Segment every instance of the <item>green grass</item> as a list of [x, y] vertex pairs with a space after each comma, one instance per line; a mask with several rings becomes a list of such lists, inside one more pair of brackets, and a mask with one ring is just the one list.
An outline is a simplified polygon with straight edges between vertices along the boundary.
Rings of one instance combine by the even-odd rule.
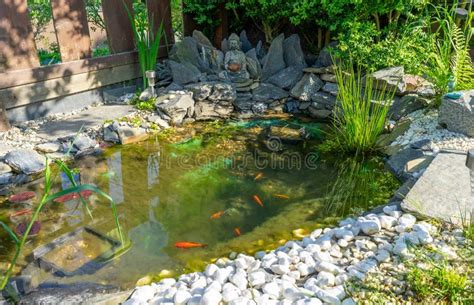
[[333, 147], [337, 148], [338, 150], [349, 154], [362, 155], [374, 152], [376, 149], [376, 141], [378, 137], [384, 130], [389, 109], [389, 105], [393, 99], [396, 89], [389, 89], [386, 85], [378, 86], [373, 78], [367, 77], [363, 79], [360, 71], [355, 71], [352, 65], [344, 64], [335, 68], [336, 79], [338, 86], [338, 99], [339, 103], [334, 122], [334, 134]]

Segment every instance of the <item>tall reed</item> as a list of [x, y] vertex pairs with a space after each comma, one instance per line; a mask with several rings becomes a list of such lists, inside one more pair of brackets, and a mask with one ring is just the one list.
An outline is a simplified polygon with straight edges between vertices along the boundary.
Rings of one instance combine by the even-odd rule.
[[384, 130], [388, 112], [396, 90], [388, 88], [386, 84], [382, 85], [376, 84], [374, 79], [370, 77], [362, 77], [360, 69], [356, 72], [351, 64], [343, 64], [335, 68], [335, 72], [338, 88], [338, 92], [336, 109], [334, 123], [335, 139], [336, 147], [346, 153], [354, 154], [358, 155], [373, 152], [376, 148], [376, 141], [378, 137]]
[[156, 33], [153, 32], [154, 29], [153, 18], [149, 18], [147, 22], [138, 18], [136, 14], [133, 14], [123, 0], [122, 2], [127, 12], [134, 36], [135, 45], [137, 49], [140, 68], [142, 73], [143, 81], [143, 90], [148, 86], [148, 81], [144, 73], [149, 70], [155, 70], [159, 51], [164, 30], [163, 21], [157, 29]]

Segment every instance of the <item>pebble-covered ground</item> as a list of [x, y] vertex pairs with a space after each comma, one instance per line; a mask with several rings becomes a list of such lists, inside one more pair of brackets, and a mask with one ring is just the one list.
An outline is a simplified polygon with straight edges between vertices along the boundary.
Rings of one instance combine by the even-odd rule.
[[438, 124], [438, 110], [418, 110], [408, 115], [408, 118], [412, 120], [409, 130], [403, 135], [398, 137], [391, 145], [401, 145], [406, 147], [413, 143], [423, 140], [432, 140], [431, 148], [433, 151], [446, 150], [455, 150], [466, 151], [470, 149], [474, 149], [474, 138], [471, 138], [465, 135], [449, 131], [446, 129], [440, 128]]
[[[157, 283], [136, 288], [132, 295], [124, 304], [128, 305], [143, 304], [200, 304], [204, 305], [217, 304], [247, 305], [254, 304], [356, 304], [360, 301], [365, 302], [371, 298], [363, 287], [376, 277], [380, 285], [380, 293], [384, 295], [382, 302], [395, 304], [413, 297], [413, 293], [405, 280], [409, 262], [417, 262], [417, 249], [429, 248], [434, 253], [449, 260], [458, 259], [457, 249], [469, 246], [461, 230], [454, 231], [442, 230], [429, 222], [418, 221], [413, 215], [404, 213], [394, 205], [385, 207], [381, 214], [371, 214], [356, 219], [351, 218], [341, 221], [338, 228], [318, 229], [300, 241], [289, 241], [283, 246], [269, 253], [259, 252], [253, 257], [239, 254], [235, 260], [222, 258], [207, 266], [204, 271], [183, 275], [176, 279], [165, 279]], [[391, 293], [383, 294], [384, 286]]]

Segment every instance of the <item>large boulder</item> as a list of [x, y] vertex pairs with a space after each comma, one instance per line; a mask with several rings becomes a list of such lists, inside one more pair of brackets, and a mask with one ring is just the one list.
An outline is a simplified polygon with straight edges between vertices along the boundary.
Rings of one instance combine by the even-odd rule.
[[318, 105], [321, 109], [325, 109], [332, 110], [334, 107], [336, 103], [336, 97], [330, 94], [323, 92], [320, 91], [313, 94], [311, 100]]
[[171, 50], [169, 57], [173, 60], [179, 62], [183, 64], [185, 63], [189, 63], [198, 68], [202, 72], [206, 72], [209, 68], [208, 64], [204, 62], [200, 55], [198, 47], [198, 43], [196, 39], [192, 37], [184, 37], [183, 40], [175, 44]]
[[292, 66], [296, 66], [304, 68], [307, 67], [307, 62], [306, 64], [305, 57], [301, 45], [300, 38], [298, 34], [294, 34], [289, 37], [285, 39], [283, 43], [284, 57], [285, 62], [288, 67]]
[[264, 81], [271, 77], [271, 76], [275, 74], [286, 67], [284, 59], [283, 43], [284, 39], [284, 33], [275, 38], [272, 42], [267, 55], [266, 55], [262, 71], [262, 78]]
[[224, 119], [229, 118], [234, 109], [232, 101], [226, 101], [222, 100], [217, 102], [213, 101], [205, 100], [196, 102], [195, 107], [195, 120], [205, 120]]
[[316, 61], [314, 65], [314, 67], [328, 67], [333, 65], [333, 63], [329, 49], [337, 46], [337, 42], [331, 42], [329, 46], [330, 47], [326, 47], [321, 50]]
[[214, 47], [210, 41], [201, 31], [195, 30], [194, 30], [192, 34], [192, 38], [197, 42], [199, 46], [203, 46], [209, 48], [214, 48]]
[[461, 97], [457, 99], [451, 99], [445, 96], [443, 97], [439, 112], [439, 121], [440, 125], [444, 126], [449, 130], [455, 132], [462, 133], [471, 137], [474, 137], [474, 90], [469, 90], [467, 91], [462, 91]]
[[159, 100], [156, 104], [157, 111], [161, 115], [163, 119], [168, 120], [173, 124], [180, 125], [186, 117], [192, 117], [194, 113], [194, 107], [195, 103], [192, 97], [192, 93], [187, 94], [170, 94], [163, 98]]
[[40, 173], [45, 170], [46, 163], [45, 158], [34, 150], [26, 149], [19, 149], [11, 151], [4, 156], [4, 162], [10, 166], [14, 171], [18, 173], [22, 173], [28, 175], [32, 175]]
[[179, 63], [169, 59], [168, 64], [173, 78], [173, 82], [179, 85], [183, 85], [200, 81], [201, 73], [197, 67], [190, 63]]
[[283, 89], [289, 89], [293, 88], [298, 81], [302, 78], [303, 74], [303, 72], [301, 66], [291, 66], [284, 69], [272, 76], [268, 79], [268, 82], [274, 85]]
[[410, 93], [416, 94], [422, 97], [429, 98], [433, 98], [436, 94], [434, 85], [422, 77], [420, 76], [406, 74], [403, 78], [403, 82], [405, 85], [405, 94]]
[[401, 94], [405, 92], [405, 84], [403, 79], [404, 75], [404, 70], [403, 66], [399, 66], [393, 67], [383, 69], [370, 74], [363, 78], [363, 83], [365, 83], [367, 78], [373, 79], [374, 83], [374, 88], [381, 90], [385, 89], [391, 92], [394, 92], [391, 90], [397, 90], [395, 91], [397, 94]]
[[400, 119], [417, 110], [422, 109], [426, 107], [430, 104], [431, 100], [421, 97], [415, 94], [409, 94], [402, 97], [396, 97], [390, 107], [389, 113], [388, 113], [391, 118], [395, 120], [400, 120]]
[[260, 86], [253, 90], [253, 100], [259, 102], [267, 102], [273, 100], [278, 100], [286, 98], [290, 95], [289, 94], [288, 92], [282, 89], [271, 84], [265, 83], [261, 83]]
[[426, 168], [430, 164], [434, 157], [430, 155], [425, 155], [422, 150], [415, 149], [411, 148], [406, 148], [391, 156], [386, 163], [386, 165], [391, 172], [398, 177], [404, 181], [408, 180], [408, 179], [413, 177]]
[[294, 86], [290, 93], [293, 97], [302, 101], [311, 101], [314, 94], [322, 88], [324, 84], [316, 75], [312, 74], [305, 74], [301, 80]]
[[253, 47], [247, 36], [247, 34], [245, 30], [243, 30], [240, 34], [241, 48], [244, 53], [245, 53], [252, 49]]
[[207, 99], [212, 93], [213, 87], [214, 87], [212, 83], [198, 83], [192, 84], [185, 86], [185, 89], [190, 91], [193, 93], [193, 97], [195, 101], [201, 101]]

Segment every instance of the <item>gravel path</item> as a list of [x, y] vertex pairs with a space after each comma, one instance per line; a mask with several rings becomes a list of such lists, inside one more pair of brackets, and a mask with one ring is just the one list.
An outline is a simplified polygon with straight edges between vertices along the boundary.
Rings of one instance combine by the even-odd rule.
[[[433, 236], [439, 236], [436, 227], [426, 222], [418, 222], [414, 216], [401, 212], [397, 206], [386, 206], [381, 214], [372, 214], [354, 219], [350, 218], [340, 222], [340, 227], [315, 231], [300, 241], [289, 241], [283, 246], [269, 253], [259, 252], [253, 257], [239, 254], [235, 260], [221, 258], [214, 264], [208, 265], [204, 271], [182, 275], [177, 279], [165, 279], [160, 282], [137, 288], [129, 299], [124, 304], [128, 305], [149, 304], [226, 304], [237, 305], [274, 304], [355, 304], [354, 300], [347, 295], [345, 285], [349, 280], [366, 278], [368, 274], [377, 273], [384, 269], [401, 270], [402, 261], [414, 257], [411, 246], [422, 245], [430, 245], [448, 256], [455, 256], [456, 252], [442, 239], [434, 239]], [[394, 291], [404, 285], [403, 281], [396, 281], [392, 283]]]

